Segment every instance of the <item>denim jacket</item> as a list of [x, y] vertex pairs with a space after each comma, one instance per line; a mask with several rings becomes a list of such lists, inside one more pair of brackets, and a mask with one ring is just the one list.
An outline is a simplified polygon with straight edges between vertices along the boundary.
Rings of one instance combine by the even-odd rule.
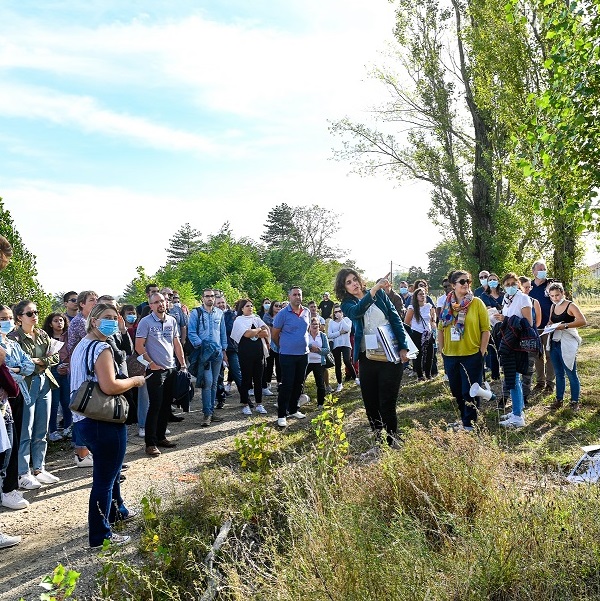
[[202, 305], [190, 313], [188, 328], [188, 337], [194, 348], [198, 348], [204, 340], [211, 340], [217, 344], [224, 352], [228, 346], [225, 321], [223, 311], [215, 307], [208, 313]]
[[405, 330], [401, 320], [394, 306], [388, 297], [382, 290], [378, 290], [374, 299], [371, 295], [369, 290], [367, 290], [365, 296], [359, 300], [354, 296], [347, 294], [341, 302], [341, 308], [345, 316], [349, 317], [352, 321], [355, 329], [354, 342], [353, 359], [355, 362], [358, 360], [361, 347], [361, 343], [364, 335], [364, 316], [366, 312], [373, 303], [383, 312], [390, 324], [399, 344], [399, 349], [408, 349]]
[[0, 337], [0, 344], [6, 352], [6, 356], [5, 363], [8, 368], [15, 367], [20, 368], [20, 373], [15, 373], [11, 371], [11, 375], [18, 384], [26, 405], [31, 404], [28, 386], [26, 381], [26, 377], [34, 373], [35, 369], [35, 365], [31, 359], [22, 349], [20, 345], [16, 342], [7, 338]]

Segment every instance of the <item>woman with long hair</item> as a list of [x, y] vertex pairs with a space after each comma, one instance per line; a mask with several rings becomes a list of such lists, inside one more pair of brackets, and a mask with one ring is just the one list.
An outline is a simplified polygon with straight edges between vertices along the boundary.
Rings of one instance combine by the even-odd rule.
[[[281, 380], [281, 373], [279, 361], [279, 355], [278, 348], [274, 341], [271, 339], [269, 351], [263, 376], [263, 395], [271, 396], [265, 393], [268, 389], [270, 392], [270, 384], [274, 373], [279, 387]], [[274, 318], [281, 309], [283, 304], [279, 301], [272, 301], [268, 310], [264, 315], [263, 320], [271, 332]]]
[[352, 323], [350, 319], [344, 316], [343, 312], [340, 306], [336, 304], [333, 309], [333, 319], [329, 320], [328, 334], [328, 338], [331, 344], [335, 363], [335, 370], [337, 385], [335, 392], [339, 392], [343, 389], [341, 365], [343, 360], [348, 378], [354, 379], [358, 385], [357, 376], [351, 358], [351, 353], [352, 347], [350, 339], [350, 335], [352, 327]]
[[427, 294], [425, 288], [419, 287], [414, 290], [412, 297], [412, 302], [407, 309], [404, 321], [406, 325], [411, 326], [410, 335], [419, 352], [417, 356], [413, 361], [413, 367], [417, 374], [419, 381], [423, 381], [431, 378], [432, 363], [434, 346], [433, 333], [436, 316], [434, 307], [432, 303], [427, 302]]
[[490, 336], [490, 323], [488, 313], [482, 301], [473, 295], [471, 288], [472, 279], [469, 273], [463, 270], [457, 270], [450, 273], [448, 277], [452, 290], [447, 296], [441, 312], [438, 327], [438, 347], [443, 358], [444, 368], [452, 394], [456, 400], [460, 414], [462, 427], [468, 431], [472, 431], [476, 420], [480, 399], [470, 395], [471, 386], [476, 383], [480, 385], [483, 383], [483, 363]]
[[[59, 441], [71, 435], [72, 415], [69, 407], [70, 401], [70, 390], [68, 364], [62, 361], [67, 359], [67, 342], [69, 321], [64, 313], [52, 312], [44, 319], [43, 330], [53, 339], [63, 344], [59, 352], [59, 364], [51, 367], [51, 372], [58, 384], [58, 388], [53, 389], [51, 393], [51, 406], [48, 430], [48, 437], [51, 442]], [[62, 435], [58, 430], [57, 418], [59, 405], [62, 411], [63, 421], [63, 430]]]
[[[372, 288], [367, 289], [364, 281], [354, 269], [344, 268], [337, 273], [335, 284], [335, 294], [340, 301], [342, 312], [352, 320], [355, 332], [354, 360], [359, 362], [361, 392], [369, 423], [373, 431], [379, 434], [385, 429], [387, 444], [396, 445], [397, 423], [396, 405], [403, 371], [402, 363], [407, 361], [407, 351], [406, 334], [401, 320], [395, 308], [383, 290], [390, 283], [385, 279], [381, 279]], [[376, 360], [376, 356], [386, 358], [378, 338], [378, 327], [391, 326], [397, 344], [401, 362], [397, 363], [385, 360]]]
[[51, 339], [45, 331], [38, 328], [39, 315], [36, 304], [30, 300], [22, 300], [12, 309], [17, 327], [9, 333], [8, 337], [17, 342], [25, 353], [30, 356], [35, 366], [34, 373], [26, 377], [29, 394], [29, 401], [24, 403], [20, 445], [18, 451], [19, 487], [28, 490], [39, 488], [43, 484], [54, 484], [60, 479], [45, 470], [45, 460], [48, 443], [47, 436], [51, 405], [51, 388], [56, 388], [58, 385], [49, 368], [59, 364], [58, 352], [51, 353]]
[[231, 334], [231, 338], [238, 344], [238, 354], [242, 376], [242, 386], [240, 391], [240, 401], [244, 406], [241, 412], [245, 415], [251, 415], [254, 406], [249, 397], [249, 390], [254, 382], [254, 394], [256, 403], [255, 411], [260, 414], [266, 414], [267, 412], [262, 403], [262, 384], [264, 365], [270, 341], [270, 332], [268, 327], [261, 318], [253, 312], [253, 302], [247, 298], [242, 298], [236, 304], [236, 311], [238, 315], [234, 322]]

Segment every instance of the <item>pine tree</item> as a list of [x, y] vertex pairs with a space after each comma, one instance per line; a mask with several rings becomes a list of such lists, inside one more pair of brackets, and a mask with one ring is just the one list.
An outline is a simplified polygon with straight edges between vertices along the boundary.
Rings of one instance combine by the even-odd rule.
[[191, 227], [189, 223], [185, 223], [174, 235], [169, 241], [169, 246], [166, 250], [168, 263], [176, 263], [187, 258], [202, 248], [201, 232]]
[[301, 244], [301, 238], [299, 230], [296, 224], [295, 210], [284, 202], [269, 211], [265, 225], [265, 233], [261, 236], [261, 240], [266, 244], [269, 249], [276, 249], [287, 248], [291, 246], [297, 246]]
[[11, 305], [25, 299], [30, 299], [36, 303], [42, 316], [50, 312], [52, 304], [50, 296], [46, 294], [37, 279], [36, 257], [26, 249], [19, 234], [15, 228], [11, 215], [4, 207], [2, 199], [0, 197], [0, 234], [8, 240], [12, 247], [13, 251], [12, 259], [4, 270], [0, 272], [0, 304]]

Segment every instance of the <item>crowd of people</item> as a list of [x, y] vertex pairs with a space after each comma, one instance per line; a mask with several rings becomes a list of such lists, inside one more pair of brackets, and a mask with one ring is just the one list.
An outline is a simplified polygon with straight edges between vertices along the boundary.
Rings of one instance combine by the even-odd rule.
[[[304, 303], [302, 288], [292, 287], [286, 300], [262, 299], [257, 312], [251, 298], [240, 298], [232, 308], [221, 291], [205, 288], [200, 305], [192, 310], [182, 305], [177, 290], [150, 283], [146, 288], [147, 300], [139, 305], [118, 305], [113, 297], [88, 290], [64, 294], [64, 311], [53, 311], [42, 320], [35, 303], [27, 299], [0, 305], [0, 447], [1, 506], [16, 511], [30, 505], [22, 492], [57, 483], [60, 478], [46, 470], [45, 460], [49, 442], [71, 438], [76, 467], [93, 469], [88, 515], [90, 547], [128, 543], [129, 537], [111, 530], [115, 522], [136, 516], [121, 495], [127, 437], [126, 424], [93, 419], [70, 409], [72, 399], [82, 385], [91, 380], [107, 395], [125, 395], [130, 405], [129, 423], [135, 423], [149, 459], [177, 445], [169, 438], [168, 421], [184, 419], [172, 412], [180, 397], [181, 383], [194, 379], [202, 400], [202, 428], [222, 420], [218, 413], [235, 382], [243, 415], [268, 415], [265, 398], [276, 397], [278, 427], [285, 428], [290, 419], [305, 419], [302, 406], [310, 400], [304, 389], [307, 376], [313, 373], [319, 410], [324, 407], [327, 393], [341, 393], [346, 382], [359, 385], [369, 425], [380, 444], [399, 446], [396, 405], [403, 375], [410, 366], [418, 383], [438, 376], [438, 354], [461, 417], [456, 427], [468, 432], [474, 429], [487, 370], [492, 381], [502, 379], [499, 407], [511, 406], [499, 426], [518, 428], [525, 426], [524, 410], [531, 393], [555, 394], [554, 411], [563, 405], [568, 378], [571, 410], [579, 410], [580, 386], [575, 358], [581, 339], [576, 330], [587, 323], [578, 305], [566, 299], [562, 284], [548, 279], [544, 262], [535, 262], [532, 279], [509, 272], [501, 278], [485, 270], [479, 272], [479, 286], [475, 290], [469, 272], [454, 270], [442, 284], [445, 292], [434, 301], [426, 281], [401, 282], [397, 293], [386, 276], [369, 288], [355, 269], [341, 268], [334, 283], [336, 303], [324, 292], [320, 303]], [[21, 538], [0, 533], [0, 549], [14, 546]], [[329, 369], [334, 367], [334, 388], [329, 382]], [[538, 381], [531, 389], [534, 372]]]

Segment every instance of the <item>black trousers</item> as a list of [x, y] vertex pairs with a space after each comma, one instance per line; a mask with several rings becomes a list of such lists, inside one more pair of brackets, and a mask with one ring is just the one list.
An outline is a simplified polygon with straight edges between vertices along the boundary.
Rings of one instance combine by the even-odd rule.
[[359, 357], [360, 385], [368, 420], [372, 430], [377, 431], [386, 429], [388, 444], [392, 444], [397, 433], [397, 422], [396, 405], [403, 371], [403, 367], [401, 363], [396, 364], [388, 362], [373, 361], [367, 358], [365, 353], [361, 353]]
[[306, 371], [306, 379], [311, 372], [315, 375], [314, 376], [317, 390], [317, 399], [318, 405], [323, 405], [325, 400], [324, 370], [324, 365], [315, 363], [308, 363]]
[[174, 387], [177, 371], [174, 367], [170, 369], [156, 370], [149, 373], [153, 374], [146, 380], [149, 399], [149, 404], [145, 427], [145, 442], [146, 446], [156, 446], [158, 442], [165, 439], [168, 419], [171, 412], [171, 403], [174, 397]]
[[267, 388], [270, 384], [273, 376], [274, 371], [275, 371], [277, 383], [281, 381], [281, 371], [279, 361], [279, 353], [270, 348], [269, 352], [269, 356], [267, 357], [266, 364], [263, 377], [263, 388]]
[[286, 417], [287, 413], [292, 414], [298, 412], [298, 400], [301, 393], [305, 377], [308, 360], [308, 354], [298, 355], [289, 355], [280, 353], [280, 361], [282, 381], [278, 396], [278, 418]]
[[262, 339], [258, 339], [254, 341], [249, 338], [241, 337], [238, 349], [238, 354], [242, 376], [242, 384], [240, 392], [240, 402], [243, 404], [251, 405], [248, 392], [252, 387], [254, 382], [255, 403], [258, 405], [262, 404], [262, 384], [264, 368], [264, 356]]
[[9, 402], [13, 417], [14, 422], [12, 425], [12, 448], [0, 454], [0, 466], [4, 465], [6, 455], [10, 454], [5, 476], [3, 481], [2, 492], [6, 494], [14, 490], [18, 490], [18, 453], [20, 442], [23, 417], [23, 405], [24, 401], [21, 391], [17, 398], [9, 398]]
[[413, 368], [419, 378], [431, 376], [434, 345], [433, 337], [430, 337], [427, 342], [423, 346], [421, 333], [411, 329], [410, 336], [417, 347], [419, 351], [417, 358], [413, 360]]
[[342, 359], [345, 366], [347, 378], [356, 379], [356, 373], [351, 360], [351, 348], [349, 347], [340, 346], [333, 349], [332, 353], [333, 353], [335, 361], [335, 370], [336, 380], [338, 384], [342, 384], [342, 371], [341, 369]]

